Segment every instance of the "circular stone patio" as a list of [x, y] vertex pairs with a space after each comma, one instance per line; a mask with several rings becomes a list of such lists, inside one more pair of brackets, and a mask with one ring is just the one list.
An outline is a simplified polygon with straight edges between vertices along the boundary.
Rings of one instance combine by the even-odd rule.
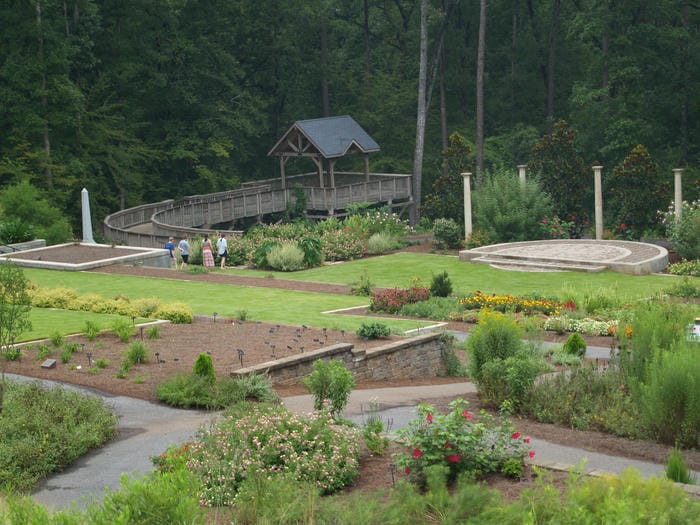
[[636, 274], [644, 274], [660, 272], [668, 266], [668, 251], [663, 247], [653, 244], [629, 241], [577, 239], [556, 239], [497, 244], [460, 251], [460, 260], [488, 264], [500, 268], [524, 271], [574, 271], [595, 272], [607, 269], [623, 273]]

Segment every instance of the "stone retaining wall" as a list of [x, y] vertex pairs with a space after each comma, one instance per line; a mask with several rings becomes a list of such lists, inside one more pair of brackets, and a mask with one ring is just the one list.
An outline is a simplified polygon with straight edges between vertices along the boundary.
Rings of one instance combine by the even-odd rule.
[[351, 343], [340, 343], [301, 354], [286, 357], [231, 372], [232, 377], [240, 377], [255, 373], [267, 375], [273, 384], [280, 385], [299, 384], [312, 370], [313, 362], [318, 359], [334, 359], [343, 361], [347, 369], [351, 371], [356, 381], [403, 379], [437, 376], [445, 371], [441, 355], [445, 346], [440, 333], [429, 333], [390, 343], [382, 346], [365, 349], [356, 349]]

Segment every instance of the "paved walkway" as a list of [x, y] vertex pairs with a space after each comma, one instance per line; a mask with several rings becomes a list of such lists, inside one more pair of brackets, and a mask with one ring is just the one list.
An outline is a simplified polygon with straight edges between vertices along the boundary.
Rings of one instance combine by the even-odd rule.
[[[86, 499], [102, 499], [105, 486], [117, 490], [121, 473], [142, 474], [152, 470], [151, 457], [162, 453], [172, 444], [181, 443], [195, 436], [198, 430], [212, 422], [217, 414], [213, 412], [179, 410], [136, 399], [119, 396], [107, 396], [97, 392], [66, 385], [66, 388], [85, 391], [103, 397], [118, 415], [118, 439], [82, 458], [63, 472], [51, 476], [40, 485], [33, 494], [34, 499], [50, 509], [68, 508], [74, 504], [82, 508]], [[449, 384], [353, 391], [344, 415], [357, 423], [362, 423], [372, 403], [378, 403], [380, 408], [379, 417], [391, 423], [390, 432], [405, 427], [416, 414], [416, 404], [438, 398], [463, 396], [477, 390], [471, 382]], [[663, 475], [664, 465], [609, 456], [555, 444], [540, 438], [532, 438], [532, 445], [537, 453], [536, 462], [544, 465], [574, 466], [585, 458], [587, 462], [586, 469], [618, 473], [631, 466], [637, 468], [646, 476]], [[285, 398], [283, 403], [296, 414], [312, 411], [313, 400], [310, 394]], [[12, 375], [13, 380], [36, 380]]]

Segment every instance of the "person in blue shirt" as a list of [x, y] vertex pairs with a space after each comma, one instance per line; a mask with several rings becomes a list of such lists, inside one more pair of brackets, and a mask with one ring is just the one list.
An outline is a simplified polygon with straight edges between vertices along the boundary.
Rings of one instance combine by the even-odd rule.
[[170, 236], [168, 242], [165, 243], [165, 247], [169, 252], [169, 254], [171, 266], [175, 265], [175, 268], [177, 268], [177, 264], [175, 254], [175, 249], [174, 238]]

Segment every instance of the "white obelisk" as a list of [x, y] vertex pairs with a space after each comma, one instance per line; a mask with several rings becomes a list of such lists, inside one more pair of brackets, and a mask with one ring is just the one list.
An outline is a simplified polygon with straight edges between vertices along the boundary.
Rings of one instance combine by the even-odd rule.
[[82, 216], [83, 242], [86, 243], [95, 243], [93, 238], [91, 218], [89, 199], [87, 188], [83, 188], [81, 192]]

